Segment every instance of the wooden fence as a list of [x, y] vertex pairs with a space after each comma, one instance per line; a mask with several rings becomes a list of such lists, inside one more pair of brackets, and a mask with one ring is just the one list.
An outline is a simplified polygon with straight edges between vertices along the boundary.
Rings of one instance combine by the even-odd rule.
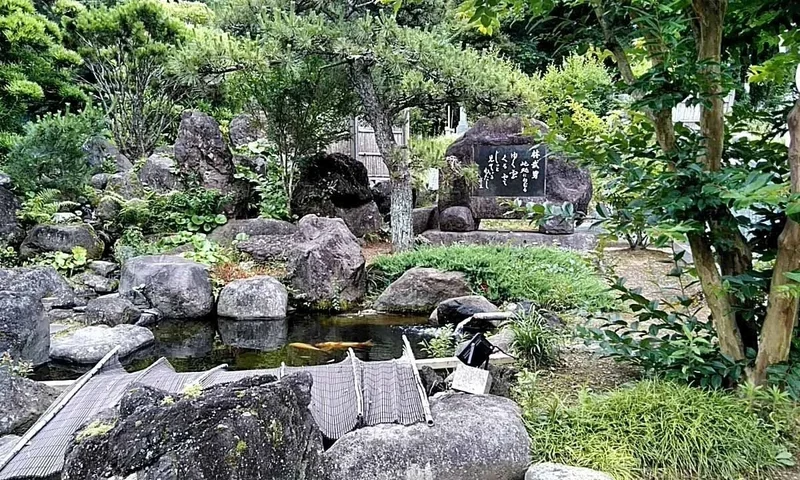
[[[389, 179], [389, 173], [376, 144], [374, 131], [371, 126], [359, 118], [354, 118], [351, 127], [351, 138], [334, 143], [327, 148], [328, 153], [341, 153], [349, 155], [360, 161], [366, 166], [370, 180], [374, 182]], [[393, 127], [394, 139], [397, 144], [403, 146], [408, 145], [410, 134], [409, 114], [406, 112], [404, 125]]]

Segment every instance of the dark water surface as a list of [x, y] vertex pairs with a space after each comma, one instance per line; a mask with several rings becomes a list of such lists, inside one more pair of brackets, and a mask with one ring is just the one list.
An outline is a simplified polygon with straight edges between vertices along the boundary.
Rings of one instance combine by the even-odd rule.
[[[347, 348], [334, 348], [328, 351], [319, 351], [309, 348], [323, 342], [343, 342], [372, 343], [354, 348], [355, 355], [363, 360], [383, 360], [401, 357], [403, 350], [402, 334], [407, 336], [418, 359], [426, 357], [419, 343], [435, 335], [435, 330], [426, 325], [427, 317], [375, 315], [324, 315], [294, 314], [284, 320], [258, 320], [238, 321], [219, 318], [215, 321], [163, 321], [151, 327], [156, 340], [155, 346], [122, 361], [129, 372], [145, 368], [161, 357], [166, 357], [177, 371], [203, 371], [225, 363], [229, 369], [236, 370], [279, 367], [283, 362], [290, 366], [317, 365], [341, 360], [346, 357]], [[79, 368], [51, 363], [37, 369], [33, 376], [36, 380], [72, 379], [89, 370], [91, 365]], [[309, 346], [291, 346], [292, 343], [301, 343]]]

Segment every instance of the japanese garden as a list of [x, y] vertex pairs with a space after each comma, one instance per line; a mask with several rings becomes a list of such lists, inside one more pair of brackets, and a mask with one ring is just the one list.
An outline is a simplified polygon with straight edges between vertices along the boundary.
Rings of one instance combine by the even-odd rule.
[[800, 3], [786, 0], [0, 0], [0, 480], [800, 480], [800, 42]]

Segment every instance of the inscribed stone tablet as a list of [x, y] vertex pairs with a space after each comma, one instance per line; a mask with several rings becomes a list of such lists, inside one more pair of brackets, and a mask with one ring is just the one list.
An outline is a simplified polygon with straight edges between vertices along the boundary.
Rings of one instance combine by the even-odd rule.
[[469, 366], [465, 364], [460, 364], [456, 369], [453, 379], [452, 388], [454, 390], [475, 394], [488, 394], [491, 387], [492, 379], [489, 371]]
[[473, 149], [473, 161], [477, 164], [479, 174], [478, 185], [474, 192], [475, 196], [539, 197], [545, 196], [545, 185], [547, 157], [547, 150], [545, 145], [475, 145]]

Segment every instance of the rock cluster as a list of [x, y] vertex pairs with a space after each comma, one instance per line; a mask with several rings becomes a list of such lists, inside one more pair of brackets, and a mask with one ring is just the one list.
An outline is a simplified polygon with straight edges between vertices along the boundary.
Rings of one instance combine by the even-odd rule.
[[380, 311], [400, 313], [428, 313], [438, 306], [440, 302], [452, 297], [469, 295], [471, 291], [465, 276], [459, 272], [444, 272], [431, 268], [411, 268], [392, 283], [388, 287], [375, 301], [374, 308]]
[[67, 456], [65, 468], [62, 474], [64, 480], [80, 480], [137, 474], [140, 480], [172, 480], [195, 479], [246, 480], [324, 479], [322, 436], [309, 411], [312, 380], [309, 373], [298, 373], [277, 381], [273, 376], [250, 377], [234, 383], [213, 386], [196, 395], [175, 395], [143, 386], [131, 389], [123, 397], [117, 412], [102, 416], [95, 421], [111, 427], [98, 433], [89, 426], [79, 430]]
[[[473, 163], [473, 151], [479, 145], [505, 146], [538, 144], [539, 140], [525, 133], [532, 129], [546, 134], [548, 127], [541, 122], [510, 116], [481, 118], [445, 151], [449, 166], [441, 170], [438, 206], [441, 217], [441, 230], [446, 231], [466, 232], [477, 229], [480, 218], [505, 218], [509, 208], [506, 204], [514, 198], [473, 196], [473, 186], [463, 174], [464, 169]], [[576, 212], [586, 213], [593, 191], [590, 173], [570, 160], [558, 154], [549, 154], [547, 160], [545, 198], [529, 197], [525, 200], [560, 204], [570, 201], [574, 206]], [[556, 231], [550, 232], [545, 228], [545, 233], [566, 233], [565, 226], [559, 223]], [[471, 215], [464, 210], [453, 210], [453, 206], [466, 208]]]
[[300, 172], [291, 203], [292, 212], [299, 216], [313, 215], [342, 218], [353, 234], [358, 237], [380, 230], [382, 223], [382, 217], [371, 191], [366, 167], [360, 162], [344, 154], [336, 153], [332, 154], [319, 154], [307, 160]]

